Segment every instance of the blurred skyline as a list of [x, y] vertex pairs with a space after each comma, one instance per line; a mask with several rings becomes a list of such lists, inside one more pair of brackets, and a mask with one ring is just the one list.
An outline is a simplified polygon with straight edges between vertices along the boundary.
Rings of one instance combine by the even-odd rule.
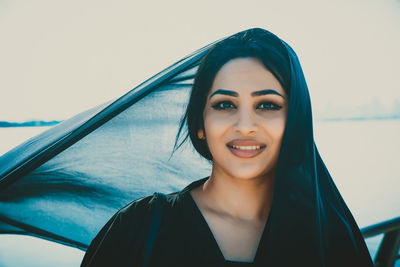
[[300, 59], [308, 83], [312, 101], [314, 117], [319, 118], [356, 117], [362, 116], [373, 117], [400, 115], [400, 87], [398, 79], [400, 56], [400, 1], [393, 0], [317, 1], [244, 1], [150, 1], [146, 2], [122, 1], [59, 1], [49, 0], [27, 1], [0, 1], [0, 31], [3, 39], [0, 45], [0, 121], [50, 120], [64, 120], [78, 113], [124, 94], [145, 80], [192, 52], [218, 39], [252, 27], [262, 27], [276, 34], [293, 47]]

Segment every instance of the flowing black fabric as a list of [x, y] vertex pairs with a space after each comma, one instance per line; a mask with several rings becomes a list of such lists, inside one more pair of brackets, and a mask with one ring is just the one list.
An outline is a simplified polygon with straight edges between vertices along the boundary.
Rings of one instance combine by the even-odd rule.
[[[167, 193], [179, 190], [187, 183], [209, 174], [209, 166], [188, 148], [169, 158], [176, 129], [200, 59], [212, 45], [209, 45], [178, 62], [115, 101], [72, 119], [31, 140], [0, 158], [0, 232], [16, 232], [35, 235], [69, 245], [85, 249], [99, 230], [114, 213], [132, 200], [159, 191]], [[321, 158], [314, 142], [311, 106], [307, 85], [297, 56], [290, 46], [271, 34], [286, 46], [291, 68], [291, 83], [288, 115], [278, 163], [273, 201], [270, 216], [270, 228], [259, 248], [259, 261], [269, 266], [372, 266], [372, 262], [356, 222], [341, 196]]]
[[114, 213], [133, 200], [158, 191], [167, 193], [179, 190], [190, 182], [207, 175], [210, 171], [210, 165], [188, 146], [184, 147], [171, 158], [175, 137], [199, 61], [210, 46], [206, 46], [172, 65], [119, 98], [77, 115], [32, 138], [0, 157], [0, 233], [9, 233], [33, 235], [63, 244], [86, 250], [94, 236]]

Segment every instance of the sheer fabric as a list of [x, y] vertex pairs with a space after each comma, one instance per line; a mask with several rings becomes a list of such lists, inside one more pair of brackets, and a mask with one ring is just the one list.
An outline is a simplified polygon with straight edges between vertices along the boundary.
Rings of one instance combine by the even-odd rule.
[[[195, 154], [190, 146], [185, 147], [170, 158], [174, 139], [199, 60], [213, 44], [210, 44], [171, 66], [118, 99], [72, 118], [21, 145], [0, 158], [0, 232], [11, 232], [35, 235], [73, 246], [85, 249], [99, 230], [116, 211], [134, 199], [159, 191], [166, 193], [179, 190], [188, 183], [209, 174], [211, 165]], [[298, 58], [290, 46], [271, 33], [272, 38], [276, 38], [285, 45], [291, 65], [291, 82], [288, 117], [280, 154], [271, 213], [271, 228], [262, 254], [268, 266], [372, 266], [370, 257], [357, 225], [334, 183], [319, 154], [313, 138], [311, 103], [306, 82]]]

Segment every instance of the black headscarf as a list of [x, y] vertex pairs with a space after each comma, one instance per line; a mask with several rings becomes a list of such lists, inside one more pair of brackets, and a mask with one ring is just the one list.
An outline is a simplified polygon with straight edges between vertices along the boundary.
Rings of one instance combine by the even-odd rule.
[[310, 97], [304, 75], [297, 56], [289, 45], [281, 41], [286, 47], [290, 63], [291, 73], [291, 82], [288, 115], [279, 158], [275, 180], [275, 188], [270, 217], [271, 223], [268, 237], [265, 259], [271, 266], [357, 266], [361, 267], [372, 266], [371, 258], [359, 229], [352, 215], [341, 196], [319, 154], [314, 140]]
[[[209, 167], [188, 149], [170, 158], [176, 128], [199, 61], [215, 43], [213, 43], [184, 58], [138, 86], [116, 100], [94, 108], [69, 119], [33, 138], [0, 157], [0, 232], [30, 234], [68, 245], [86, 249], [93, 237], [115, 212], [133, 200], [157, 191], [172, 192], [181, 189], [189, 182], [209, 174]], [[317, 150], [313, 137], [311, 106], [308, 90], [301, 67], [294, 51], [285, 43], [273, 35], [286, 48], [291, 70], [291, 74], [288, 115], [277, 168], [274, 197], [270, 214], [270, 230], [262, 248], [263, 262], [268, 262], [270, 266], [372, 266], [370, 257], [358, 227], [329, 174]]]

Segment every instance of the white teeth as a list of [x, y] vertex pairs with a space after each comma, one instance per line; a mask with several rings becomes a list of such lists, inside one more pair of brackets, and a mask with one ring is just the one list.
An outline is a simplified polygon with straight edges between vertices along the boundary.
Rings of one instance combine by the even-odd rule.
[[240, 146], [232, 145], [233, 148], [241, 150], [255, 150], [260, 149], [260, 146]]

